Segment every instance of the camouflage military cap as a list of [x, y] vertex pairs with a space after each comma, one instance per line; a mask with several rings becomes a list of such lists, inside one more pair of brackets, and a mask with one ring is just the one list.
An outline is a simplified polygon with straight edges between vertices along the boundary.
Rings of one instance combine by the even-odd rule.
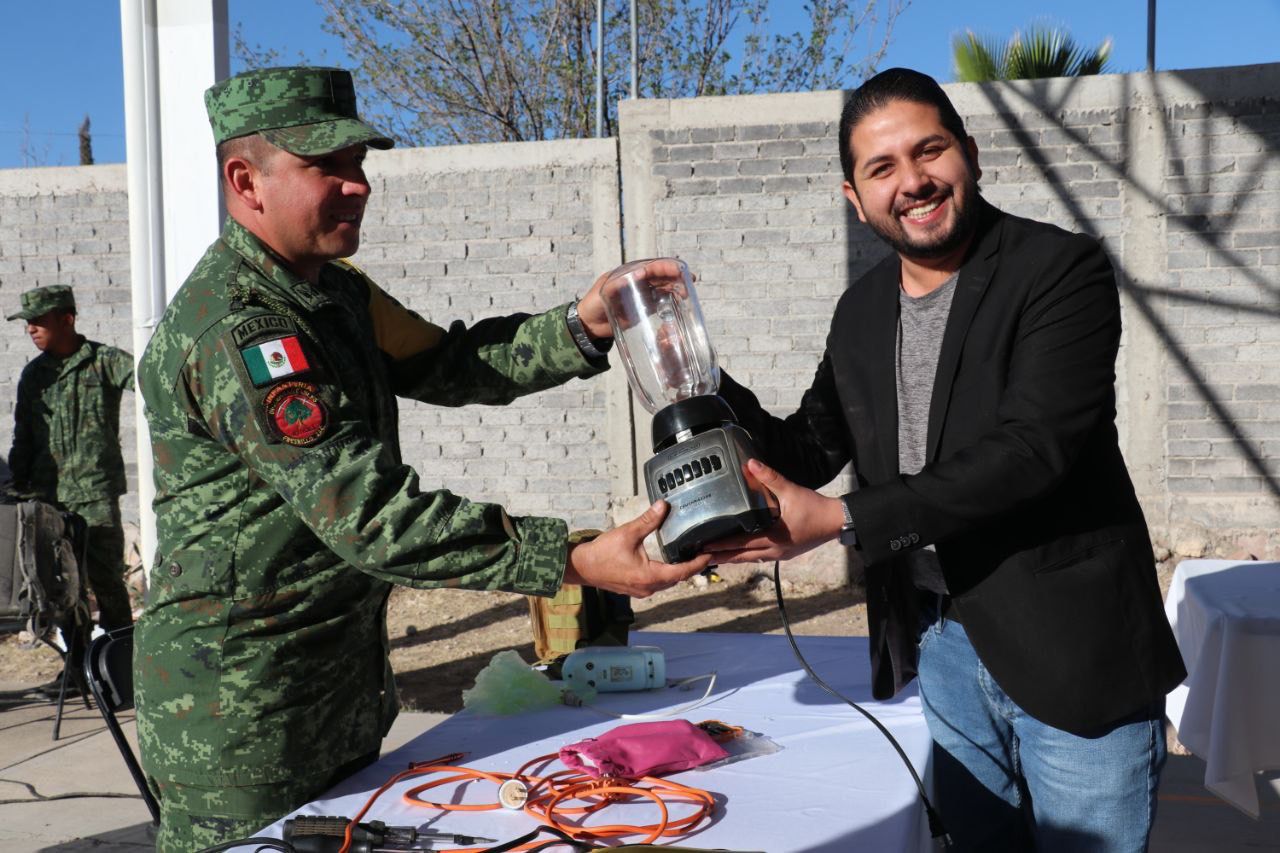
[[61, 309], [76, 312], [76, 307], [74, 297], [71, 287], [66, 285], [52, 285], [26, 291], [21, 296], [21, 310], [8, 316], [6, 320], [31, 320], [51, 311]]
[[244, 72], [221, 82], [206, 90], [204, 100], [217, 145], [234, 138], [259, 133], [273, 145], [300, 156], [318, 156], [361, 143], [380, 149], [392, 148], [395, 141], [362, 120], [357, 113], [354, 85], [350, 72], [336, 68], [309, 67], [280, 67]]

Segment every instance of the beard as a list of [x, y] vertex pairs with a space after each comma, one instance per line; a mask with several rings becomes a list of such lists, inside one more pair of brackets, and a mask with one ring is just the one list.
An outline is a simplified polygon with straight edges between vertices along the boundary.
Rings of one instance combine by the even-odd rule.
[[954, 215], [949, 227], [932, 234], [919, 237], [910, 236], [898, 218], [897, 213], [887, 218], [868, 217], [867, 224], [875, 234], [902, 257], [923, 260], [945, 257], [963, 246], [976, 229], [980, 210], [978, 202], [979, 190], [976, 181], [971, 179], [964, 184], [959, 194], [953, 191], [943, 197], [952, 205]]

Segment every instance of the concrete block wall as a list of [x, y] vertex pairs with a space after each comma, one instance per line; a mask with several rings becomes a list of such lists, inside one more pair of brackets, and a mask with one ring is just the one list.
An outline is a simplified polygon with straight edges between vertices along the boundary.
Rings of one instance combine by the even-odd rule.
[[[66, 283], [74, 288], [78, 313], [77, 328], [88, 337], [130, 351], [132, 343], [128, 205], [125, 165], [0, 170], [0, 316], [18, 311], [20, 293], [29, 288]], [[19, 376], [24, 365], [38, 354], [27, 335], [22, 321], [7, 322], [0, 337], [0, 454], [8, 455], [14, 429], [13, 410]], [[126, 394], [121, 409], [121, 437], [130, 493], [136, 494], [135, 412], [131, 395]], [[126, 521], [137, 522], [137, 501], [122, 500], [122, 511]]]
[[[545, 311], [585, 293], [599, 273], [620, 263], [617, 143], [612, 139], [548, 143], [484, 145], [372, 152], [367, 165], [373, 192], [365, 216], [360, 250], [353, 259], [393, 296], [439, 325], [513, 313]], [[619, 370], [588, 380], [578, 380], [502, 407], [471, 406], [452, 409], [401, 400], [401, 437], [405, 461], [419, 471], [424, 489], [445, 488], [469, 498], [500, 503], [514, 514], [556, 515], [579, 527], [602, 527], [616, 478], [629, 490], [631, 470], [611, 466], [608, 398], [626, 383]], [[621, 436], [624, 446], [630, 431], [624, 406]]]
[[[1171, 155], [1165, 163], [1167, 273], [1163, 333], [1176, 360], [1168, 384], [1168, 475], [1171, 517], [1211, 529], [1247, 524], [1276, 530], [1275, 490], [1280, 474], [1280, 89], [1275, 74], [1238, 87], [1219, 80], [1218, 92], [1234, 91], [1236, 99], [1177, 105], [1163, 116]], [[1249, 551], [1268, 547], [1258, 534], [1253, 535]]]
[[[1126, 316], [1118, 368], [1119, 424], [1128, 463], [1157, 539], [1178, 553], [1274, 556], [1280, 549], [1280, 302], [1280, 64], [1223, 69], [946, 87], [979, 146], [983, 194], [1012, 213], [1044, 219], [1101, 237], [1117, 264]], [[368, 163], [373, 190], [357, 262], [402, 301], [439, 323], [551, 307], [585, 291], [597, 273], [627, 258], [679, 254], [700, 274], [699, 294], [723, 365], [779, 413], [791, 412], [817, 366], [838, 294], [888, 251], [859, 223], [842, 197], [836, 135], [843, 92], [623, 103], [619, 139], [373, 152]], [[402, 406], [405, 458], [423, 474], [424, 487], [445, 487], [472, 498], [500, 501], [517, 513], [554, 513], [582, 527], [603, 524], [608, 501], [636, 493], [636, 466], [649, 455], [648, 420], [632, 403], [620, 369], [500, 408], [448, 410], [407, 402]], [[124, 166], [0, 171], [0, 301], [8, 306], [25, 287], [61, 281], [77, 286], [85, 333], [127, 348], [131, 338]], [[32, 351], [16, 322], [0, 343], [0, 444], [8, 448], [15, 378]], [[125, 458], [132, 459], [132, 410], [125, 407]], [[620, 173], [626, 230], [618, 222]], [[829, 491], [848, 488], [847, 472]]]
[[[1116, 262], [1123, 294], [1125, 330], [1118, 367], [1119, 423], [1127, 459], [1153, 530], [1160, 543], [1194, 557], [1208, 550], [1242, 556], [1280, 551], [1280, 435], [1276, 431], [1280, 378], [1277, 316], [1280, 311], [1280, 65], [945, 87], [979, 146], [983, 194], [1003, 209], [1099, 236]], [[700, 295], [722, 362], [779, 415], [792, 411], [820, 358], [838, 294], [887, 251], [857, 220], [841, 195], [836, 128], [844, 93], [821, 93], [623, 103], [620, 126], [627, 240], [635, 255], [678, 254], [698, 270]], [[846, 488], [843, 476], [829, 490]]]
[[[502, 314], [547, 310], [587, 291], [597, 274], [621, 262], [616, 141], [592, 140], [540, 145], [498, 145], [374, 152], [367, 165], [373, 192], [367, 213], [361, 249], [353, 260], [398, 299], [441, 325]], [[633, 488], [625, 378], [613, 371], [590, 381], [577, 381], [504, 407], [438, 408], [407, 400], [400, 405], [403, 458], [422, 474], [422, 488], [446, 488], [470, 498], [501, 503], [515, 514], [554, 514], [579, 527], [602, 527], [615, 485], [627, 494]], [[89, 337], [131, 349], [128, 210], [125, 166], [106, 166], [0, 171], [0, 307], [16, 311], [18, 294], [30, 287], [62, 282], [76, 287], [81, 329]], [[13, 322], [0, 342], [0, 453], [6, 454], [11, 440], [18, 375], [35, 352], [20, 322]], [[134, 409], [128, 396], [122, 408], [122, 444], [134, 499], [121, 502], [127, 521], [137, 521]], [[622, 397], [622, 467], [612, 463], [607, 400]]]

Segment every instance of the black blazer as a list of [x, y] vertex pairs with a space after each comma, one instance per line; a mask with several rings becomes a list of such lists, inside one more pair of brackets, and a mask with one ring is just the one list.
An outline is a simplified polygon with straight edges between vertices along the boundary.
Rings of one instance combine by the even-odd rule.
[[1146, 524], [1122, 458], [1115, 426], [1115, 364], [1121, 329], [1117, 286], [1110, 262], [1095, 239], [1003, 213], [983, 201], [979, 229], [960, 273], [942, 345], [929, 417], [925, 468], [916, 475], [898, 475], [895, 347], [899, 299], [899, 259], [893, 254], [856, 282], [839, 300], [821, 365], [797, 412], [782, 421], [765, 413], [751, 393], [725, 375], [720, 391], [758, 442], [764, 459], [797, 483], [820, 488], [852, 460], [857, 484], [850, 503], [866, 569], [874, 696], [890, 697], [915, 676], [919, 600], [900, 556], [934, 543], [953, 604], [982, 662], [1012, 699], [1037, 719], [1069, 732], [1086, 735], [1158, 701], [1186, 675], [1163, 609]]

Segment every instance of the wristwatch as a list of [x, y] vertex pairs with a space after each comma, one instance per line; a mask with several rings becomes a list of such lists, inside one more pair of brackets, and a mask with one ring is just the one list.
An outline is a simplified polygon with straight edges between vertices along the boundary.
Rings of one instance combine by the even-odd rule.
[[860, 546], [855, 527], [854, 521], [848, 499], [850, 495], [844, 495], [838, 499], [842, 508], [844, 523], [839, 533], [839, 541], [841, 545], [860, 550]]
[[566, 324], [572, 337], [582, 354], [590, 359], [603, 358], [613, 345], [612, 338], [603, 340], [598, 343], [594, 342], [588, 334], [578, 314], [577, 298], [569, 304], [566, 314]]

